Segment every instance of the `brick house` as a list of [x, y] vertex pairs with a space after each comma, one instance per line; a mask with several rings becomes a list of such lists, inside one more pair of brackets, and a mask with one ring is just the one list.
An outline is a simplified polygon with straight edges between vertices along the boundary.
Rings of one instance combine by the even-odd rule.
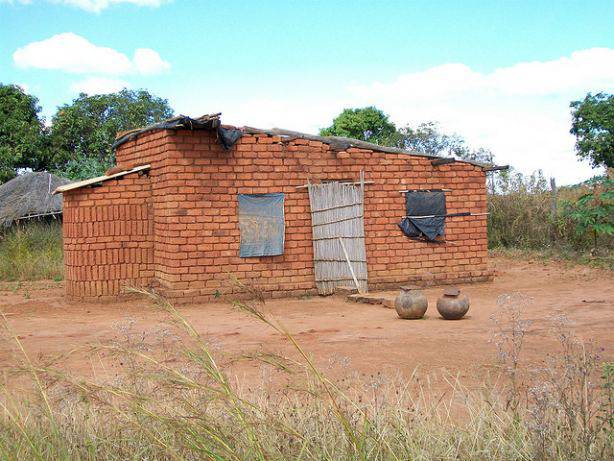
[[[384, 147], [346, 138], [313, 136], [282, 130], [263, 130], [222, 126], [218, 114], [194, 119], [182, 117], [121, 135], [115, 143], [116, 166], [101, 177], [57, 188], [64, 195], [64, 240], [66, 295], [73, 299], [100, 299], [117, 297], [127, 285], [152, 287], [171, 298], [185, 303], [211, 299], [215, 295], [242, 291], [240, 284], [230, 282], [230, 276], [273, 297], [316, 293], [317, 265], [314, 260], [313, 206], [307, 184], [353, 183], [364, 174], [362, 207], [360, 213], [365, 274], [370, 289], [395, 287], [407, 280], [426, 284], [483, 281], [493, 277], [487, 261], [486, 215], [486, 177], [487, 166]], [[448, 213], [470, 212], [469, 216], [445, 219], [445, 236], [434, 242], [408, 238], [399, 228], [399, 220], [406, 214], [404, 190], [443, 190]], [[240, 225], [240, 197], [283, 197], [275, 223], [282, 226], [281, 246], [273, 253], [259, 253], [242, 256], [249, 229]], [[350, 268], [341, 258], [339, 265]]]

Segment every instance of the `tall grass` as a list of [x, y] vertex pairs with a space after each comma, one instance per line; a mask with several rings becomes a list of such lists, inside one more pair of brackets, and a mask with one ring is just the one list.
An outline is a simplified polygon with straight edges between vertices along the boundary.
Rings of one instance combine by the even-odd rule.
[[17, 281], [51, 279], [58, 280], [63, 279], [63, 255], [61, 222], [55, 221], [46, 222], [42, 221], [20, 225], [16, 225], [0, 234], [0, 280], [7, 281]]
[[[565, 203], [574, 201], [582, 193], [571, 190], [563, 190], [558, 196], [557, 200], [556, 215], [552, 211], [552, 194], [548, 191], [518, 191], [505, 194], [496, 194], [488, 196], [488, 209], [489, 213], [488, 226], [489, 247], [494, 248], [500, 248], [534, 250], [556, 249], [562, 252], [574, 250], [578, 252], [594, 250], [594, 240], [592, 235], [579, 233], [573, 220], [565, 214]], [[605, 249], [613, 247], [614, 239], [603, 237], [600, 241], [601, 246]]]
[[567, 210], [567, 205], [575, 202], [581, 195], [591, 192], [591, 186], [560, 188], [555, 198], [541, 175], [526, 177], [518, 175], [507, 179], [503, 188], [497, 187], [497, 191], [488, 195], [488, 231], [489, 247], [505, 254], [521, 252], [549, 257], [574, 260], [583, 263], [591, 263], [603, 267], [614, 268], [614, 237], [605, 235], [600, 236], [596, 246], [594, 233], [580, 231]]
[[[611, 377], [598, 381], [599, 356], [567, 332], [562, 341], [564, 358], [539, 371], [536, 381], [502, 385], [469, 391], [453, 376], [448, 376], [447, 390], [435, 392], [416, 376], [403, 379], [379, 375], [334, 381], [319, 369], [310, 356], [283, 326], [263, 313], [262, 306], [252, 303], [236, 303], [237, 307], [285, 337], [295, 349], [291, 358], [264, 352], [250, 358], [275, 369], [278, 376], [272, 384], [248, 383], [249, 388], [234, 381], [227, 369], [240, 358], [214, 354], [207, 338], [202, 336], [167, 301], [157, 298], [158, 307], [166, 311], [175, 328], [173, 336], [165, 334], [164, 347], [153, 349], [144, 336], [127, 334], [116, 343], [97, 349], [124, 365], [125, 371], [114, 383], [106, 384], [73, 377], [25, 357], [12, 372], [31, 377], [33, 390], [30, 395], [5, 387], [0, 397], [0, 455], [1, 459], [106, 460], [406, 460], [602, 460], [614, 458]], [[497, 318], [498, 339], [517, 336], [516, 329], [527, 327], [513, 314], [511, 323], [504, 319], [515, 306], [505, 303], [502, 316]], [[500, 350], [503, 375], [507, 374], [511, 349], [518, 358], [522, 342], [502, 340]], [[8, 336], [22, 349], [18, 333], [12, 331], [5, 317]]]

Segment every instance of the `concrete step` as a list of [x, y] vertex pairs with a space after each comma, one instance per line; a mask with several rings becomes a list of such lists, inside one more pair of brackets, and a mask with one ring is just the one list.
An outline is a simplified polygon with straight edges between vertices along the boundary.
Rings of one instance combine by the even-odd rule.
[[381, 305], [387, 308], [394, 308], [395, 295], [390, 293], [383, 292], [379, 293], [367, 293], [361, 294], [359, 293], [348, 295], [346, 299], [351, 302], [363, 303], [366, 304]]
[[335, 288], [334, 295], [344, 296], [348, 296], [353, 294], [357, 294], [358, 292], [357, 288], [354, 286], [339, 286]]

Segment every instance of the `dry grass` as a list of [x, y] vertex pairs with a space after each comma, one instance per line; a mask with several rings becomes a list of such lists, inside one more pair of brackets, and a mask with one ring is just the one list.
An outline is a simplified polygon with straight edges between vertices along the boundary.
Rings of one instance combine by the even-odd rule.
[[580, 250], [572, 248], [568, 246], [551, 246], [539, 249], [523, 248], [510, 247], [512, 248], [497, 247], [490, 250], [490, 256], [497, 257], [501, 257], [516, 260], [534, 260], [546, 262], [553, 261], [563, 262], [571, 267], [578, 265], [583, 265], [601, 269], [614, 270], [614, 250], [605, 247], [602, 251], [596, 252], [589, 250]]
[[496, 250], [502, 255], [525, 256], [546, 259], [561, 259], [608, 269], [614, 269], [614, 237], [604, 235], [599, 238], [597, 248], [594, 247], [594, 238], [592, 234], [579, 232], [576, 225], [566, 211], [566, 203], [573, 203], [582, 195], [590, 191], [588, 187], [560, 189], [557, 197], [556, 216], [552, 211], [552, 194], [542, 185], [524, 185], [520, 183], [504, 193], [490, 194], [488, 198], [488, 230], [489, 248]]
[[52, 279], [57, 281], [63, 279], [63, 261], [62, 230], [61, 223], [57, 221], [46, 222], [42, 221], [20, 225], [16, 225], [0, 234], [0, 280], [7, 281], [18, 281]]
[[[598, 378], [602, 365], [597, 351], [575, 339], [562, 319], [557, 320], [555, 333], [561, 341], [561, 355], [541, 370], [526, 370], [522, 364], [522, 338], [531, 325], [521, 319], [525, 299], [514, 296], [502, 298], [493, 336], [501, 361], [502, 379], [498, 384], [468, 391], [454, 376], [448, 376], [448, 389], [444, 394], [432, 392], [428, 382], [414, 376], [405, 380], [377, 375], [365, 378], [350, 377], [341, 381], [331, 381], [312, 361], [310, 357], [280, 323], [264, 314], [262, 304], [236, 303], [237, 308], [286, 337], [296, 351], [292, 359], [265, 353], [248, 359], [261, 361], [262, 369], [273, 369], [287, 377], [288, 386], [255, 383], [249, 388], [240, 387], [225, 371], [231, 360], [218, 352], [167, 301], [153, 296], [157, 306], [169, 315], [169, 330], [162, 334], [163, 352], [151, 351], [141, 337], [127, 333], [115, 344], [101, 346], [105, 352], [116, 354], [127, 370], [116, 382], [104, 384], [71, 377], [50, 366], [33, 362], [24, 352], [8, 379], [29, 379], [34, 390], [29, 396], [5, 388], [0, 396], [0, 455], [1, 459], [175, 460], [289, 460], [598, 460], [613, 459], [613, 396], [611, 368], [605, 378]], [[5, 319], [6, 331], [19, 352], [23, 351], [17, 334]]]

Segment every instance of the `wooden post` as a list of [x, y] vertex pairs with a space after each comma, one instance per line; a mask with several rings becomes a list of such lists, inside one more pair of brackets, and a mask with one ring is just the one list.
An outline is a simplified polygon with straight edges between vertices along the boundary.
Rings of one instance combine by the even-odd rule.
[[344, 254], [351, 273], [354, 282], [356, 287], [360, 294], [364, 293], [361, 289], [350, 260], [349, 255], [346, 249], [342, 238], [338, 237], [340, 243]]
[[550, 180], [551, 194], [551, 238], [553, 242], [556, 241], [556, 225], [558, 214], [558, 209], [557, 211], [558, 203], [558, 190], [556, 184], [555, 178], [553, 176]]

